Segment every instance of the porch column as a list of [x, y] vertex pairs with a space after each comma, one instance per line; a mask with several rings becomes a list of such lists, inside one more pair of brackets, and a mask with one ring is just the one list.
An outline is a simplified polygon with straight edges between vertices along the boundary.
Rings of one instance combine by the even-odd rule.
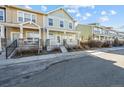
[[19, 42], [19, 46], [23, 46], [23, 42], [24, 44], [23, 39], [23, 25], [20, 25], [20, 33]]
[[5, 39], [4, 26], [2, 25], [0, 25], [0, 32], [1, 30], [0, 35], [0, 51], [2, 51], [2, 47], [5, 46], [3, 44], [5, 43], [4, 39]]
[[47, 35], [46, 42], [45, 47], [46, 45], [46, 50], [49, 51], [50, 49], [50, 42], [49, 33], [49, 29], [47, 29]]
[[63, 44], [65, 47], [67, 43], [66, 40], [66, 31], [64, 31], [64, 35]]
[[49, 39], [49, 29], [47, 29], [47, 39]]
[[40, 50], [42, 47], [42, 43], [41, 32], [41, 28], [39, 26], [39, 46]]

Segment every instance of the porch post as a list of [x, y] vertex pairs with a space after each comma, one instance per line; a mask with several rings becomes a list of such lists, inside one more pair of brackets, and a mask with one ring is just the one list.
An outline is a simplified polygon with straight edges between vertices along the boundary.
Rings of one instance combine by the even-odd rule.
[[42, 47], [42, 43], [41, 34], [41, 28], [39, 26], [39, 49], [43, 48]]
[[49, 39], [49, 29], [47, 29], [47, 39]]
[[49, 29], [47, 29], [47, 35], [46, 42], [45, 47], [46, 45], [46, 50], [49, 51], [50, 49], [50, 42], [49, 33]]
[[64, 31], [64, 35], [63, 44], [65, 47], [67, 43], [66, 40], [66, 31]]
[[19, 45], [23, 46], [23, 25], [20, 25], [20, 32], [19, 43], [20, 41]]
[[0, 37], [0, 51], [2, 51], [3, 44], [6, 42], [2, 40], [6, 39], [5, 38], [5, 37], [4, 33], [5, 35], [4, 30], [4, 26], [2, 25], [0, 25], [0, 32], [1, 30]]

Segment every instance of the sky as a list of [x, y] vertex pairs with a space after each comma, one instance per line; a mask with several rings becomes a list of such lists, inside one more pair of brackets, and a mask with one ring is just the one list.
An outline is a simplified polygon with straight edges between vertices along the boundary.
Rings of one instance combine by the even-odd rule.
[[95, 23], [99, 23], [104, 26], [111, 26], [120, 31], [123, 31], [124, 33], [124, 5], [95, 5], [97, 6], [93, 5], [84, 5], [86, 6], [82, 5], [20, 5], [20, 7], [24, 7], [30, 9], [43, 12], [46, 13], [52, 10], [59, 8], [64, 8], [74, 19], [78, 21], [78, 23], [84, 24]]

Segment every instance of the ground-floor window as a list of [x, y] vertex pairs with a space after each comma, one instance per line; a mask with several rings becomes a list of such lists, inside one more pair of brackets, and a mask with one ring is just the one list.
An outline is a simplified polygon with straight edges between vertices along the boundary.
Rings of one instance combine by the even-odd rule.
[[37, 32], [27, 32], [27, 40], [29, 41], [33, 41], [34, 42], [39, 40], [39, 33]]

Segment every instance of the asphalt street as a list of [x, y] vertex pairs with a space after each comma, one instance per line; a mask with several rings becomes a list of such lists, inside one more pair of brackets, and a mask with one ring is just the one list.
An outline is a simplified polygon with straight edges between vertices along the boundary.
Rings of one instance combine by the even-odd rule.
[[[88, 55], [88, 56], [72, 59], [66, 60], [62, 62], [55, 64], [52, 65], [46, 69], [42, 71], [35, 72], [31, 74], [29, 74], [22, 76], [17, 77], [13, 79], [11, 79], [11, 83], [6, 84], [6, 86], [29, 87], [109, 87], [107, 86], [113, 87], [117, 87], [124, 86], [124, 68], [120, 66], [115, 65], [113, 64], [117, 62], [115, 61], [107, 60], [96, 56], [94, 55]], [[120, 55], [124, 55], [124, 50], [119, 50], [117, 51], [112, 51], [108, 53], [110, 53]], [[7, 83], [7, 82], [8, 81], [4, 82]], [[117, 56], [112, 56], [115, 57]], [[13, 82], [15, 83], [12, 83]]]

